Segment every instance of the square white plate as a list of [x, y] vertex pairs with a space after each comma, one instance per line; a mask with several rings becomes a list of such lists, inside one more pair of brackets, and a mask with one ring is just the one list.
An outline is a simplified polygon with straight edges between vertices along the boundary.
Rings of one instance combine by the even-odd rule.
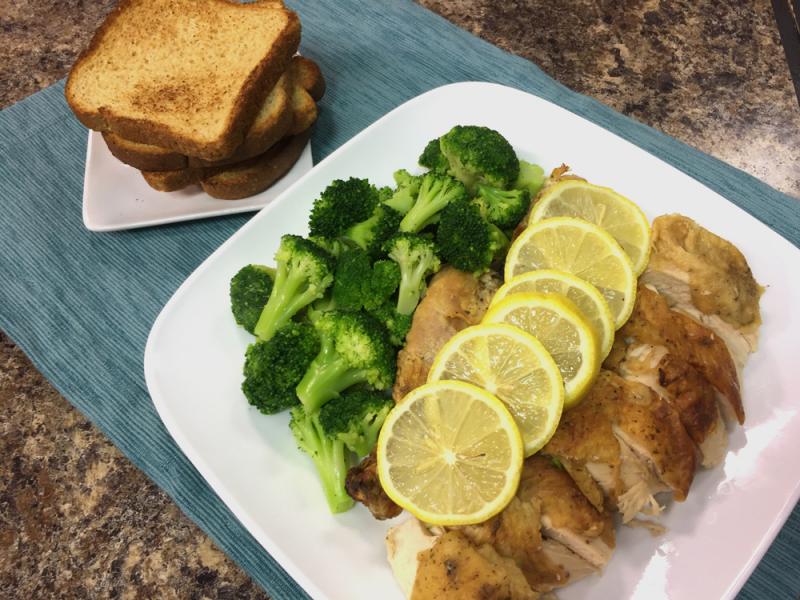
[[186, 455], [250, 532], [311, 595], [318, 598], [401, 599], [385, 557], [383, 537], [391, 523], [375, 521], [362, 506], [337, 517], [329, 514], [309, 458], [297, 451], [284, 415], [264, 417], [249, 406], [239, 390], [244, 350], [252, 338], [233, 323], [228, 304], [228, 280], [248, 262], [270, 262], [283, 233], [305, 234], [308, 212], [314, 199], [335, 177], [369, 177], [376, 185], [390, 184], [393, 170], [413, 167], [426, 142], [457, 124], [485, 124], [505, 134], [523, 158], [551, 168], [565, 162], [591, 181], [612, 187], [639, 203], [650, 218], [669, 212], [681, 212], [735, 243], [748, 259], [759, 282], [769, 287], [762, 300], [763, 324], [760, 350], [752, 356], [744, 374], [745, 426], [733, 432], [724, 465], [698, 473], [686, 503], [670, 503], [662, 519], [670, 531], [657, 539], [641, 529], [625, 529], [618, 532], [617, 548], [604, 573], [558, 591], [561, 598], [732, 598], [752, 571], [800, 496], [800, 417], [798, 413], [800, 314], [800, 251], [760, 222], [688, 176], [613, 134], [535, 96], [495, 84], [459, 83], [435, 89], [400, 106], [339, 148], [230, 238], [183, 283], [155, 322], [145, 351], [145, 373], [150, 394], [165, 424]]
[[262, 193], [239, 200], [223, 200], [212, 198], [198, 186], [191, 186], [183, 190], [168, 193], [155, 190], [148, 185], [138, 170], [123, 163], [112, 155], [99, 132], [90, 131], [88, 140], [83, 193], [83, 220], [87, 229], [94, 231], [110, 231], [136, 228], [257, 210], [262, 209], [313, 167], [310, 141], [306, 146], [299, 159], [287, 174]]

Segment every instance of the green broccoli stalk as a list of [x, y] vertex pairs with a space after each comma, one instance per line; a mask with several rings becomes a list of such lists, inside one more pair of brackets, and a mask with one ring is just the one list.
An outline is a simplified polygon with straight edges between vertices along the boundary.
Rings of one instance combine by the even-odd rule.
[[488, 221], [502, 230], [509, 230], [514, 228], [525, 215], [530, 205], [530, 194], [525, 190], [503, 190], [479, 183], [477, 201], [483, 214]]
[[443, 261], [462, 271], [480, 274], [487, 271], [493, 261], [502, 257], [509, 244], [509, 240], [502, 231], [484, 219], [480, 208], [475, 202], [462, 201], [450, 204], [442, 213], [437, 232], [436, 244], [439, 255]]
[[254, 330], [255, 335], [262, 340], [269, 340], [277, 330], [289, 321], [302, 309], [322, 296], [333, 281], [334, 260], [331, 255], [312, 242], [296, 235], [284, 235], [275, 257], [277, 268], [272, 292], [260, 315]]
[[419, 192], [422, 177], [411, 175], [406, 169], [400, 169], [393, 174], [394, 179], [397, 187], [391, 197], [383, 202], [387, 205], [404, 215], [410, 210], [414, 203]]
[[512, 185], [516, 189], [526, 190], [532, 199], [535, 197], [544, 185], [545, 179], [545, 174], [543, 169], [538, 165], [530, 163], [520, 159], [520, 170], [516, 182]]
[[313, 324], [320, 338], [321, 349], [295, 390], [307, 410], [312, 412], [319, 409], [324, 403], [338, 396], [340, 392], [356, 384], [362, 383], [374, 389], [388, 389], [394, 383], [395, 369], [395, 353], [386, 331], [380, 323], [368, 314], [361, 312], [346, 312], [337, 310], [321, 314]]
[[510, 143], [497, 131], [482, 126], [456, 126], [440, 138], [440, 150], [449, 163], [448, 173], [462, 182], [470, 193], [474, 193], [477, 183], [483, 183], [497, 188], [506, 189], [517, 180], [520, 168], [519, 161]]
[[268, 300], [272, 290], [275, 273], [274, 269], [262, 265], [252, 264], [244, 267], [238, 271], [230, 281], [229, 293], [232, 312], [236, 322], [252, 334], [261, 313]]
[[276, 332], [269, 341], [258, 341], [248, 347], [243, 371], [245, 377], [241, 387], [249, 403], [265, 414], [275, 414], [300, 403], [294, 390], [321, 347], [314, 328], [309, 324], [290, 322]]
[[441, 151], [439, 138], [435, 138], [426, 145], [418, 160], [418, 164], [433, 171], [444, 173], [449, 169], [449, 163]]
[[402, 219], [403, 215], [391, 207], [380, 203], [369, 218], [351, 227], [344, 233], [344, 237], [351, 240], [361, 248], [373, 255], [378, 253], [383, 243], [396, 232]]
[[404, 315], [409, 315], [413, 313], [426, 286], [426, 278], [439, 270], [441, 263], [435, 252], [435, 243], [430, 239], [414, 233], [398, 233], [387, 241], [384, 248], [390, 258], [398, 264], [401, 273], [397, 304], [397, 312]]
[[349, 453], [344, 443], [335, 436], [326, 435], [319, 421], [319, 414], [315, 412], [309, 413], [300, 405], [291, 410], [290, 428], [300, 449], [310, 456], [314, 463], [328, 504], [332, 513], [340, 513], [348, 510], [355, 504], [346, 492], [345, 483], [347, 472], [351, 465]]
[[383, 423], [394, 403], [390, 397], [382, 393], [366, 390], [355, 390], [347, 392], [325, 404], [319, 412], [319, 421], [326, 434], [330, 437], [336, 437], [360, 458], [370, 453], [377, 442], [377, 438]]
[[449, 176], [430, 173], [423, 176], [418, 195], [414, 204], [401, 221], [399, 229], [403, 232], [417, 233], [434, 222], [438, 217], [440, 212], [451, 202], [466, 198], [466, 191], [463, 185], [458, 181]]
[[351, 227], [371, 217], [380, 200], [379, 191], [365, 179], [351, 178], [347, 180], [335, 180], [326, 188], [314, 203], [309, 220], [309, 229], [311, 237], [320, 237], [335, 238], [341, 236]]

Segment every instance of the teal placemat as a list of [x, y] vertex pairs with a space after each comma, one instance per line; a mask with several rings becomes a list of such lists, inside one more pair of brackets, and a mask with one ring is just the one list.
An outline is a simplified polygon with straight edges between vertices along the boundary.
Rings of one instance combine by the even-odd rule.
[[[147, 332], [161, 308], [186, 276], [249, 218], [237, 216], [129, 232], [96, 234], [82, 228], [81, 208], [86, 132], [70, 113], [63, 99], [63, 84], [58, 84], [0, 113], [0, 253], [0, 326], [17, 342], [54, 386], [96, 425], [151, 478], [242, 567], [276, 599], [305, 596], [299, 588], [241, 526], [184, 457], [162, 425], [147, 394], [141, 369]], [[792, 241], [800, 245], [800, 202], [774, 190], [750, 176], [563, 87], [526, 60], [504, 53], [410, 2], [304, 1], [289, 2], [303, 17], [303, 52], [320, 63], [329, 85], [313, 140], [315, 159], [320, 160], [373, 121], [406, 100], [439, 85], [464, 80], [485, 80], [513, 86], [548, 99], [622, 136], [709, 186]], [[741, 598], [797, 598], [800, 588], [800, 511], [796, 510], [741, 594]]]

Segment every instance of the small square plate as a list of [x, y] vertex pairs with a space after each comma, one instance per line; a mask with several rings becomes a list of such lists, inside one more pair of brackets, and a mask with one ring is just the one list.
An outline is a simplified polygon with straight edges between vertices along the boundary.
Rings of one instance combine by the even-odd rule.
[[259, 210], [276, 198], [313, 167], [310, 141], [306, 146], [299, 159], [287, 174], [262, 193], [239, 200], [223, 200], [212, 198], [197, 185], [175, 192], [159, 192], [148, 185], [138, 170], [121, 162], [112, 155], [99, 132], [90, 131], [88, 140], [83, 195], [83, 220], [87, 229], [94, 231], [109, 231], [138, 228], [176, 222]]
[[556, 105], [518, 90], [489, 83], [460, 83], [437, 88], [403, 104], [344, 144], [239, 230], [190, 275], [161, 312], [150, 333], [143, 360], [147, 386], [159, 415], [180, 447], [229, 508], [273, 557], [315, 598], [402, 599], [386, 559], [384, 535], [391, 522], [375, 521], [362, 505], [342, 515], [330, 515], [310, 459], [298, 451], [287, 425], [288, 415], [263, 416], [249, 405], [240, 390], [244, 351], [253, 338], [233, 323], [228, 300], [229, 279], [244, 265], [254, 262], [270, 264], [283, 233], [305, 234], [312, 201], [334, 178], [367, 177], [377, 185], [388, 185], [396, 168], [412, 168], [427, 141], [458, 124], [484, 124], [505, 134], [521, 157], [549, 169], [565, 162], [590, 181], [610, 186], [638, 203], [650, 219], [665, 213], [680, 212], [734, 243], [747, 258], [757, 280], [768, 288], [761, 301], [763, 320], [759, 350], [751, 358], [743, 375], [743, 395], [747, 416], [745, 424], [731, 432], [726, 460], [716, 468], [698, 471], [686, 502], [669, 502], [661, 520], [669, 531], [657, 538], [642, 529], [619, 528], [616, 549], [605, 571], [557, 591], [561, 599], [616, 598], [647, 600], [654, 598], [732, 599], [765, 552], [800, 496], [800, 422], [798, 353], [800, 290], [800, 251], [782, 237], [710, 189], [642, 149]]

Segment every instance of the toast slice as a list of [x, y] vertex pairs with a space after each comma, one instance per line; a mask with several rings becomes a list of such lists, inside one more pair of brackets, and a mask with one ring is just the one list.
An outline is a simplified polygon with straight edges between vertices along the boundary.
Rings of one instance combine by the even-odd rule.
[[311, 134], [310, 129], [297, 135], [286, 138], [273, 146], [263, 154], [234, 165], [209, 168], [189, 168], [172, 171], [142, 171], [143, 177], [150, 186], [159, 191], [173, 192], [195, 184], [201, 185], [205, 192], [214, 198], [231, 200], [245, 198], [264, 191], [289, 171], [299, 158]]
[[165, 148], [131, 141], [111, 133], [103, 132], [103, 136], [110, 151], [119, 161], [144, 171], [171, 171], [190, 167], [219, 166], [236, 163], [261, 154], [291, 131], [298, 134], [312, 125], [317, 115], [317, 108], [314, 102], [321, 99], [325, 91], [325, 81], [319, 68], [315, 62], [302, 56], [294, 56], [289, 68], [269, 95], [240, 147], [227, 159], [219, 161], [205, 161], [199, 158], [189, 157]]
[[274, 3], [239, 4], [225, 0], [122, 0], [102, 25], [71, 71], [65, 89], [66, 100], [80, 121], [89, 128], [115, 133], [128, 140], [156, 145], [207, 160], [224, 160], [240, 145], [267, 95], [287, 68], [300, 42], [300, 22], [296, 14]]

